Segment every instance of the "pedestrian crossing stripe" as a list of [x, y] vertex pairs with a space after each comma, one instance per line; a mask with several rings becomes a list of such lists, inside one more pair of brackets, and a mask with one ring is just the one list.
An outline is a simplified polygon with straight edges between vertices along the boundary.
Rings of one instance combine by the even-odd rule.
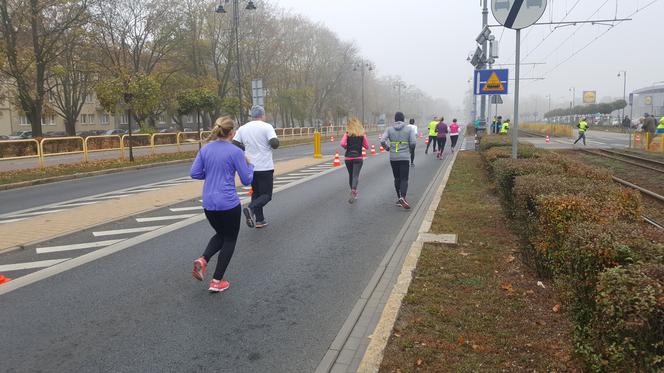
[[490, 92], [499, 91], [501, 92], [505, 90], [504, 86], [502, 82], [498, 76], [496, 72], [493, 72], [488, 80], [485, 85], [483, 89], [484, 92]]

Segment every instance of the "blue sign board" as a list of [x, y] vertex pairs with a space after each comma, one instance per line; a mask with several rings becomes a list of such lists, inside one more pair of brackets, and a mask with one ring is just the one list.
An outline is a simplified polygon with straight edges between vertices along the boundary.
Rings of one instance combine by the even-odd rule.
[[498, 69], [496, 70], [479, 70], [475, 71], [474, 88], [474, 95], [503, 95], [508, 93], [509, 69]]

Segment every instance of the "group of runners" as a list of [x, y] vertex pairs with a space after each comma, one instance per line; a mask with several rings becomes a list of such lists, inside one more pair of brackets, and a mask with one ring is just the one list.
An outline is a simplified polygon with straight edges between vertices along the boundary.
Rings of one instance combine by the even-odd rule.
[[[230, 283], [223, 278], [235, 249], [243, 214], [248, 227], [261, 229], [268, 225], [262, 209], [272, 200], [274, 173], [273, 150], [279, 148], [279, 140], [273, 127], [265, 121], [265, 110], [259, 106], [254, 106], [251, 111], [252, 120], [236, 130], [234, 120], [227, 116], [217, 119], [206, 144], [198, 153], [191, 168], [191, 178], [204, 180], [202, 199], [205, 216], [215, 232], [201, 256], [193, 262], [192, 276], [202, 282], [212, 257], [218, 253], [217, 263], [209, 288], [209, 292], [221, 292], [229, 288]], [[409, 169], [413, 167], [418, 134], [418, 130], [413, 119], [406, 125], [404, 113], [396, 112], [394, 125], [386, 129], [380, 139], [381, 145], [390, 153], [390, 163], [394, 178], [394, 185], [397, 198], [397, 205], [407, 210], [411, 208], [407, 200]], [[365, 129], [358, 119], [353, 118], [348, 123], [340, 145], [345, 149], [345, 162], [350, 190], [349, 203], [353, 204], [358, 198], [359, 177], [363, 164], [362, 150], [369, 147]], [[442, 159], [448, 134], [454, 151], [459, 135], [459, 126], [455, 118], [450, 125], [436, 118], [429, 124], [429, 135], [435, 134], [434, 153], [438, 147], [437, 158]], [[251, 202], [243, 209], [235, 184], [236, 174], [242, 184], [252, 188]], [[429, 143], [424, 153], [428, 155]]]

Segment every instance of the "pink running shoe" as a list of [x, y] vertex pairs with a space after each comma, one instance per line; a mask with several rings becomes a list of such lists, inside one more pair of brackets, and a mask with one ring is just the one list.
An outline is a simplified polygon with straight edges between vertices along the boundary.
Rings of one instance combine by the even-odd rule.
[[229, 288], [230, 284], [228, 281], [224, 280], [215, 280], [213, 279], [210, 284], [209, 291], [217, 293], [222, 292]]
[[192, 273], [192, 276], [196, 279], [203, 282], [203, 278], [206, 270], [207, 263], [204, 257], [200, 257], [194, 261], [194, 265]]

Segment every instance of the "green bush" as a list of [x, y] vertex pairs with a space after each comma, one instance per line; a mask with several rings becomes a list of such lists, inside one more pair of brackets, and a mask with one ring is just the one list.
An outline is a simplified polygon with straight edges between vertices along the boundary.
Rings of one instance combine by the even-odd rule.
[[482, 137], [479, 146], [481, 153], [494, 147], [503, 147], [511, 145], [511, 136], [488, 135]]
[[514, 160], [510, 158], [501, 158], [492, 163], [492, 167], [494, 178], [496, 182], [496, 187], [503, 198], [507, 209], [511, 217], [514, 213], [513, 193], [514, 181], [518, 176], [535, 174], [540, 175], [554, 175], [563, 173], [563, 168], [557, 165], [535, 159], [520, 159]]
[[584, 329], [584, 333], [575, 341], [577, 350], [592, 371], [637, 372], [662, 372], [664, 368], [664, 266], [660, 263], [652, 263], [612, 268], [600, 274], [598, 280], [596, 302], [598, 310]]

